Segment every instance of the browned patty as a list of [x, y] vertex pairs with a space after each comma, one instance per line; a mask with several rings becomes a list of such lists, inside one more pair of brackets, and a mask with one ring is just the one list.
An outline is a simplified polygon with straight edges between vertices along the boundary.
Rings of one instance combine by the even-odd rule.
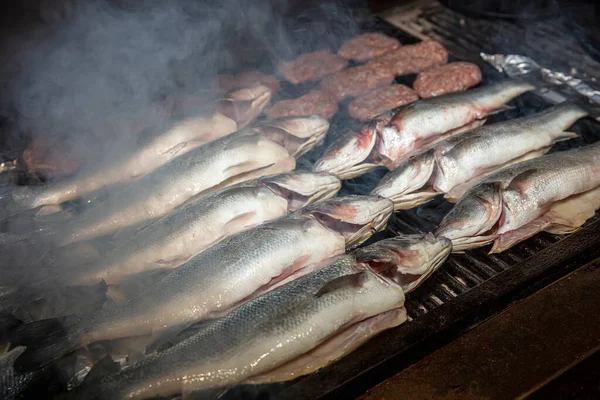
[[355, 118], [364, 121], [372, 119], [378, 115], [395, 108], [415, 101], [419, 98], [416, 92], [407, 86], [398, 84], [386, 87], [382, 87], [374, 90], [355, 99], [348, 105], [348, 110], [350, 115]]
[[419, 73], [413, 85], [419, 96], [425, 98], [438, 96], [449, 93], [463, 91], [479, 83], [482, 78], [481, 72], [478, 66], [474, 64], [466, 62], [455, 62]]
[[346, 67], [348, 61], [327, 50], [321, 50], [300, 56], [293, 60], [288, 62], [282, 62], [279, 67], [280, 73], [284, 76], [286, 80], [294, 84], [298, 84], [308, 81], [321, 79], [327, 75], [334, 73], [341, 70]]
[[401, 46], [400, 42], [396, 39], [380, 33], [372, 32], [374, 33], [364, 33], [345, 42], [343, 44], [338, 51], [338, 55], [344, 58], [359, 61], [365, 61], [382, 55]]
[[364, 65], [353, 67], [336, 73], [323, 80], [321, 85], [324, 90], [332, 94], [336, 99], [341, 100], [350, 97], [358, 96], [378, 87], [386, 86], [392, 83], [395, 77], [394, 73], [391, 69], [376, 65]]
[[280, 86], [279, 80], [276, 77], [256, 71], [251, 71], [233, 75], [218, 75], [217, 80], [218, 92], [223, 93], [237, 89], [254, 87], [259, 85], [263, 85], [275, 92], [279, 90]]
[[294, 117], [318, 115], [328, 119], [332, 118], [336, 113], [338, 108], [337, 101], [332, 96], [325, 92], [317, 90], [313, 90], [298, 98], [294, 99], [281, 100], [272, 106], [266, 113], [267, 119], [273, 119], [287, 117]]
[[420, 72], [430, 68], [442, 65], [447, 63], [448, 55], [447, 51], [439, 42], [428, 40], [416, 44], [403, 46], [379, 57], [367, 63], [382, 68], [386, 68], [390, 69], [398, 76]]

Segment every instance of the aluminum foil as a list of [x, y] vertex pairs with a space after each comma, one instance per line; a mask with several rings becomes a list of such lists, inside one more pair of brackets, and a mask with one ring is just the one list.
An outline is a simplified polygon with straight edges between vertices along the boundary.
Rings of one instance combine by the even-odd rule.
[[490, 64], [499, 71], [511, 77], [527, 74], [538, 70], [545, 81], [554, 85], [565, 85], [571, 88], [581, 95], [587, 98], [600, 106], [600, 92], [586, 84], [582, 80], [566, 74], [541, 67], [532, 59], [526, 56], [518, 55], [504, 55], [498, 54], [492, 55], [484, 53], [480, 53], [481, 58]]

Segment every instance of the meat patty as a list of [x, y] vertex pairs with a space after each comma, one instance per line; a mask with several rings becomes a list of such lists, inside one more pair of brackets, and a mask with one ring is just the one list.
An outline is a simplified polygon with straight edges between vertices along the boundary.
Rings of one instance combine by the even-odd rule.
[[364, 33], [345, 42], [343, 44], [338, 51], [338, 55], [344, 58], [359, 61], [366, 61], [384, 54], [401, 46], [400, 42], [396, 39], [380, 33], [373, 32], [371, 33]]
[[481, 72], [478, 66], [474, 64], [466, 62], [455, 62], [446, 65], [421, 72], [416, 79], [413, 86], [419, 96], [425, 98], [439, 96], [444, 94], [462, 91], [478, 84], [482, 78]]
[[324, 90], [332, 94], [336, 99], [341, 100], [350, 97], [356, 97], [378, 87], [386, 86], [392, 83], [395, 77], [394, 72], [390, 69], [380, 65], [367, 65], [369, 64], [350, 68], [336, 73], [323, 80], [321, 85]]
[[267, 119], [273, 119], [287, 117], [294, 117], [318, 115], [328, 119], [332, 118], [338, 110], [338, 104], [334, 97], [325, 92], [318, 90], [313, 90], [298, 98], [292, 99], [281, 100], [272, 106], [266, 113]]
[[259, 85], [263, 85], [275, 92], [279, 90], [280, 86], [279, 80], [276, 77], [262, 73], [258, 71], [251, 71], [233, 75], [219, 75], [217, 78], [218, 93], [225, 93], [236, 89], [249, 88], [254, 87]]
[[313, 80], [317, 80], [341, 70], [347, 66], [347, 60], [327, 50], [321, 50], [300, 56], [293, 60], [288, 62], [282, 62], [279, 67], [279, 70], [286, 80], [294, 84], [297, 84]]
[[398, 76], [420, 72], [430, 68], [446, 64], [448, 59], [448, 52], [439, 42], [428, 40], [416, 44], [403, 46], [379, 57], [371, 61], [367, 65], [390, 69]]
[[398, 84], [390, 86], [378, 88], [353, 100], [348, 106], [349, 113], [352, 117], [363, 121], [370, 120], [379, 115], [395, 108], [415, 101], [419, 98], [416, 92], [407, 86]]

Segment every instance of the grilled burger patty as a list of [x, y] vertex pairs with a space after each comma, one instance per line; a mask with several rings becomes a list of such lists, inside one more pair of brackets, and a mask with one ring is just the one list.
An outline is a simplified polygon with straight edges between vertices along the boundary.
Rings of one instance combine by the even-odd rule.
[[476, 85], [481, 82], [482, 77], [481, 72], [478, 66], [474, 64], [466, 62], [455, 62], [419, 73], [413, 85], [419, 96], [425, 98], [438, 96], [449, 93], [464, 91], [471, 87]]

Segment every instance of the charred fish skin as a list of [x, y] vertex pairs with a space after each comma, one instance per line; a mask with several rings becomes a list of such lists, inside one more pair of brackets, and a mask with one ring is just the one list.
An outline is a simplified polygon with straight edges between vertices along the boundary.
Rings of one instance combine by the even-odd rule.
[[314, 273], [298, 279], [240, 306], [226, 316], [217, 320], [200, 332], [170, 349], [151, 357], [129, 369], [102, 379], [98, 388], [101, 398], [142, 398], [158, 394], [162, 395], [194, 390], [232, 385], [259, 373], [268, 371], [310, 350], [350, 324], [402, 306], [404, 301], [404, 293], [399, 286], [371, 271], [356, 268], [354, 257], [346, 256]]
[[307, 205], [333, 197], [341, 186], [340, 180], [330, 174], [317, 174], [305, 172], [299, 172], [272, 176], [259, 179], [254, 186], [232, 187], [191, 203], [146, 227], [131, 239], [116, 249], [96, 264], [82, 267], [68, 274], [64, 279], [72, 285], [92, 284], [104, 280], [108, 285], [117, 283], [124, 277], [157, 269], [174, 268], [182, 264], [188, 259], [222, 240], [235, 234], [283, 216]]
[[477, 170], [483, 172], [497, 166], [501, 166], [530, 153], [548, 148], [556, 142], [576, 137], [575, 133], [563, 132], [579, 119], [587, 115], [586, 111], [573, 104], [563, 104], [530, 116], [477, 128], [469, 132], [469, 136], [462, 140], [459, 136], [456, 143], [446, 147], [440, 146], [436, 152], [437, 173], [432, 186], [440, 192], [447, 193], [457, 186], [474, 178]]
[[116, 232], [126, 227], [164, 216], [190, 199], [203, 193], [246, 180], [276, 173], [290, 172], [295, 166], [295, 159], [289, 155], [286, 149], [260, 135], [249, 135], [242, 131], [187, 153], [134, 182], [107, 199], [74, 218], [56, 235], [59, 239], [57, 244], [62, 246]]

